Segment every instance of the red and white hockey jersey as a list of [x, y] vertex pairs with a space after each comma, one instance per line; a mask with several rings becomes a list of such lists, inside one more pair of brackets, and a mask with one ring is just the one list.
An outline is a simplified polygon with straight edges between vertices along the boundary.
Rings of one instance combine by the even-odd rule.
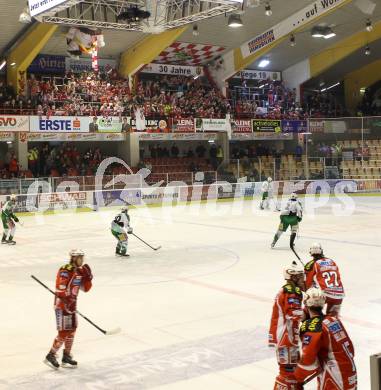
[[269, 333], [269, 344], [274, 345], [278, 347], [283, 346], [298, 346], [298, 331], [301, 319], [303, 313], [302, 308], [302, 298], [303, 300], [302, 292], [299, 287], [296, 287], [290, 284], [285, 284], [276, 296], [273, 308]]
[[314, 317], [303, 322], [300, 329], [300, 336], [302, 343], [302, 355], [294, 373], [295, 377], [300, 384], [308, 377], [316, 372], [320, 373], [318, 379], [319, 385], [317, 390], [355, 390], [357, 385], [357, 378], [356, 367], [354, 361], [354, 347], [341, 321], [335, 317], [327, 316]]
[[340, 275], [339, 269], [335, 262], [331, 259], [323, 257], [323, 258], [316, 260], [312, 260], [305, 265], [306, 285], [306, 289], [313, 287], [319, 287], [325, 294], [328, 299], [342, 300], [345, 296], [344, 290]]
[[92, 281], [82, 275], [81, 271], [81, 267], [77, 268], [70, 264], [66, 264], [60, 268], [57, 274], [56, 281], [56, 288], [55, 309], [60, 309], [66, 312], [71, 313], [76, 310], [76, 302], [78, 294], [80, 289], [86, 292], [90, 290], [92, 286]]

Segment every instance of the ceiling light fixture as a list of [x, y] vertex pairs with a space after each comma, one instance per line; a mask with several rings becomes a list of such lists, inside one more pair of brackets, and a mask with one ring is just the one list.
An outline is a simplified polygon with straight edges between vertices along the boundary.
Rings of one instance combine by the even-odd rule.
[[371, 32], [373, 30], [373, 26], [371, 20], [369, 19], [367, 19], [366, 24], [366, 31]]
[[265, 8], [265, 14], [266, 16], [270, 16], [272, 15], [272, 11], [271, 6], [269, 3], [266, 3]]
[[231, 14], [228, 19], [228, 26], [234, 28], [242, 27], [243, 26], [243, 22], [242, 21], [240, 15], [236, 14]]
[[336, 87], [336, 86], [340, 85], [340, 82], [338, 82], [326, 88], [324, 88], [320, 91], [323, 92], [324, 92]]
[[0, 64], [0, 71], [4, 68], [6, 64], [6, 60], [4, 59]]
[[193, 25], [193, 30], [192, 32], [193, 36], [198, 36], [199, 34], [198, 25], [196, 24]]
[[329, 39], [336, 36], [336, 34], [332, 29], [331, 27], [325, 26], [314, 26], [311, 31], [311, 36], [315, 38], [320, 38]]
[[371, 55], [371, 50], [368, 44], [365, 49], [365, 55], [367, 56]]
[[324, 35], [324, 39], [328, 39], [332, 38], [336, 36], [336, 33], [331, 29], [329, 29], [329, 32], [327, 29], [327, 33]]
[[15, 66], [16, 64], [16, 62], [13, 62], [9, 65], [11, 66]]
[[291, 34], [290, 39], [290, 46], [293, 47], [296, 45], [296, 42], [294, 34]]
[[19, 16], [19, 22], [24, 24], [28, 24], [31, 23], [31, 17], [30, 13], [29, 8], [27, 5], [23, 10]]
[[258, 65], [259, 68], [265, 68], [270, 64], [270, 60], [266, 59], [264, 59], [260, 61]]

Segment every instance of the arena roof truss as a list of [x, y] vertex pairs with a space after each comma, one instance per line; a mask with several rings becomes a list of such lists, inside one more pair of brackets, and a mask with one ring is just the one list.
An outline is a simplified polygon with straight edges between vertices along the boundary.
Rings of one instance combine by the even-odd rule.
[[[50, 10], [35, 16], [41, 22], [72, 26], [81, 26], [89, 28], [95, 28], [134, 31], [149, 33], [159, 33], [169, 29], [180, 27], [184, 25], [232, 12], [240, 11], [241, 3], [233, 0], [143, 0], [70, 0]], [[127, 20], [121, 20], [118, 16], [132, 7], [136, 7], [144, 11], [149, 11], [152, 16], [139, 22]]]

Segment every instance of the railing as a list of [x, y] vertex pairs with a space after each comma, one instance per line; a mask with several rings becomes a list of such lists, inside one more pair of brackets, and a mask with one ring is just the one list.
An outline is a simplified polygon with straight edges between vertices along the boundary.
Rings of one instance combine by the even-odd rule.
[[28, 192], [37, 193], [48, 193], [63, 192], [68, 190], [73, 191], [117, 190], [129, 188], [142, 188], [156, 184], [164, 186], [178, 182], [184, 183], [188, 185], [199, 184], [208, 184], [216, 182], [218, 178], [217, 172], [213, 171], [207, 171], [203, 172], [195, 172], [151, 173], [147, 178], [139, 174], [93, 176], [57, 177], [25, 179], [0, 180], [0, 195], [19, 194], [27, 194]]

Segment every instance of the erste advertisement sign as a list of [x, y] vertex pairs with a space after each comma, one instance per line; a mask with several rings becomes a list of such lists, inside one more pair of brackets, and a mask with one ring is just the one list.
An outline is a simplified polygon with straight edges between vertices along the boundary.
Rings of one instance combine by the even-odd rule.
[[86, 117], [79, 117], [57, 116], [30, 116], [30, 132], [55, 133], [84, 133], [89, 132], [89, 126], [90, 118]]

